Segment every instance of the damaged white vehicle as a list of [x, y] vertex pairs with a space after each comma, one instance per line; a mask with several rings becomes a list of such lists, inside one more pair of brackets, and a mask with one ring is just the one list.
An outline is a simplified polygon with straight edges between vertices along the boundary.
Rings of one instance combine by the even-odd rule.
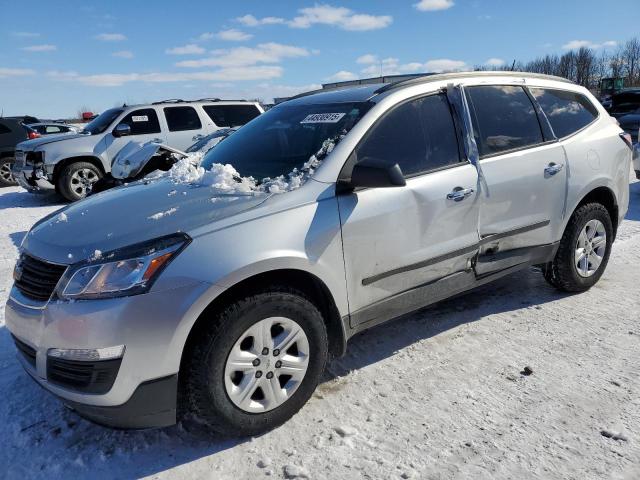
[[204, 137], [189, 147], [185, 152], [164, 144], [152, 141], [144, 143], [131, 141], [116, 155], [110, 171], [92, 185], [90, 194], [98, 193], [105, 190], [141, 179], [147, 176], [170, 170], [177, 161], [187, 158], [197, 167], [206, 153], [237, 130], [235, 127], [230, 129], [221, 129], [214, 133]]
[[162, 175], [89, 197], [40, 220], [24, 238], [5, 312], [6, 324], [14, 339], [22, 366], [34, 380], [80, 414], [101, 424], [136, 428], [172, 425], [180, 415], [189, 411], [217, 431], [234, 436], [258, 434], [286, 422], [311, 397], [330, 357], [344, 354], [349, 339], [365, 329], [533, 265], [541, 265], [545, 280], [564, 292], [582, 292], [596, 284], [606, 268], [617, 229], [628, 208], [631, 141], [587, 89], [555, 77], [512, 72], [475, 72], [427, 76], [402, 82], [314, 92], [277, 105], [210, 150], [199, 166], [182, 159]]

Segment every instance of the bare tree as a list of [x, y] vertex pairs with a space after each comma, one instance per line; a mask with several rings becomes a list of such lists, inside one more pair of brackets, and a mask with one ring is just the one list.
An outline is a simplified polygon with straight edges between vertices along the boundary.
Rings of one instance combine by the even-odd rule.
[[624, 69], [626, 74], [628, 86], [635, 86], [640, 84], [640, 39], [637, 37], [631, 39], [626, 42], [622, 51], [622, 57], [624, 64]]

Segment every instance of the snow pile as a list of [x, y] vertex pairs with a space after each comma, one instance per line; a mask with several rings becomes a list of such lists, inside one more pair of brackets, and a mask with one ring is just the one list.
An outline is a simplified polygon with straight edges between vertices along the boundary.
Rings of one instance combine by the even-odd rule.
[[192, 184], [214, 188], [219, 193], [284, 193], [301, 187], [313, 174], [323, 161], [333, 150], [335, 146], [344, 136], [344, 134], [337, 137], [325, 140], [319, 150], [299, 169], [295, 168], [287, 174], [272, 178], [265, 178], [259, 181], [251, 177], [242, 177], [232, 165], [213, 164], [210, 170], [206, 170], [199, 165], [202, 157], [202, 152], [193, 153], [175, 163], [169, 171], [146, 177], [146, 179], [167, 177], [175, 183], [184, 184]]

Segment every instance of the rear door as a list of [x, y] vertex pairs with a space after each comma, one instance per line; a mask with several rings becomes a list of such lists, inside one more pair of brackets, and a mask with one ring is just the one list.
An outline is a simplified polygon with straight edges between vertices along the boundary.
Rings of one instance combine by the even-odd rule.
[[428, 303], [433, 298], [425, 293], [424, 287], [460, 272], [470, 272], [472, 259], [477, 252], [479, 203], [475, 193], [477, 188], [477, 173], [475, 168], [462, 158], [460, 141], [446, 94], [433, 94], [396, 105], [379, 119], [356, 147], [344, 170], [366, 158], [375, 158], [399, 164], [406, 178], [405, 187], [363, 189], [338, 196], [342, 229], [346, 275], [352, 326], [371, 325]]
[[105, 134], [106, 150], [107, 157], [111, 163], [116, 155], [126, 144], [132, 141], [143, 143], [151, 141], [164, 142], [165, 138], [162, 132], [157, 112], [154, 108], [148, 107], [134, 110], [125, 115], [114, 127], [120, 124], [126, 124], [130, 126], [131, 130], [131, 135], [122, 137], [115, 137], [110, 133]]
[[479, 164], [484, 179], [479, 219], [480, 249], [476, 270], [479, 275], [504, 269], [522, 263], [545, 257], [552, 249], [552, 244], [559, 240], [565, 208], [567, 172], [564, 153], [545, 120], [538, 115], [537, 107], [524, 87], [511, 85], [478, 85], [465, 87], [476, 141], [480, 156]]
[[167, 145], [181, 150], [185, 150], [208, 133], [205, 120], [200, 118], [198, 112], [194, 106], [186, 105], [172, 106], [164, 107], [163, 110], [167, 126]]

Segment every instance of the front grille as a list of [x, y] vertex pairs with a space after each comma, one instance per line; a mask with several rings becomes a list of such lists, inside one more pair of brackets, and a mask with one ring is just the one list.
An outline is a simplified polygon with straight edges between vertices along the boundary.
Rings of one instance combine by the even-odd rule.
[[117, 375], [122, 359], [118, 359], [94, 361], [83, 361], [71, 360], [53, 357], [47, 357], [47, 378], [49, 382], [67, 388], [86, 393], [103, 394], [108, 392], [112, 387]]
[[22, 254], [16, 266], [15, 285], [24, 295], [32, 299], [45, 301], [50, 298], [58, 282], [66, 269], [66, 266], [53, 264], [35, 258], [26, 254]]
[[36, 366], [36, 350], [12, 335], [15, 344], [17, 349], [28, 362], [35, 368]]

